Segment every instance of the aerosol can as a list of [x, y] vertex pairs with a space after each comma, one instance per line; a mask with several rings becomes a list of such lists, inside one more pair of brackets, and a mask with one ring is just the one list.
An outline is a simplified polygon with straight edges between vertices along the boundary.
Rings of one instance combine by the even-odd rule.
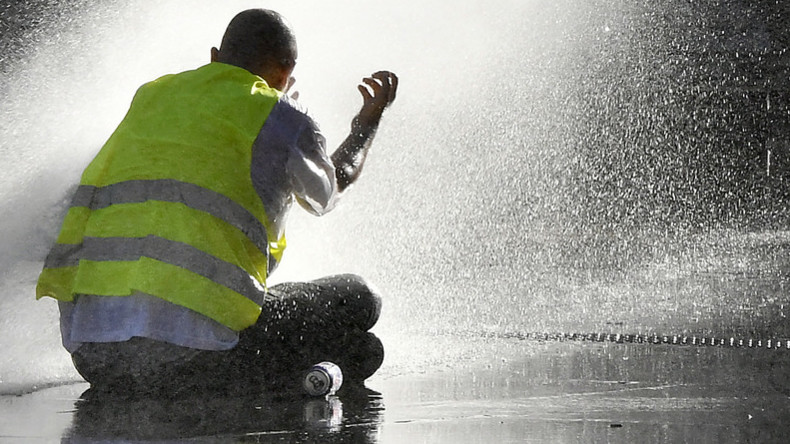
[[332, 396], [339, 390], [343, 382], [343, 375], [339, 366], [331, 362], [326, 361], [314, 365], [306, 372], [303, 382], [303, 388], [308, 395], [315, 396]]

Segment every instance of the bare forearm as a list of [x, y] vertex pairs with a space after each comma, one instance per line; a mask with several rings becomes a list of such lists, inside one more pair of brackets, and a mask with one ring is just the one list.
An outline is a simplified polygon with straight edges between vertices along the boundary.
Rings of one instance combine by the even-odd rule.
[[351, 131], [349, 135], [331, 157], [336, 169], [336, 178], [340, 193], [357, 180], [360, 175], [370, 149], [371, 144], [385, 108], [395, 99], [398, 82], [397, 75], [387, 71], [378, 71], [370, 77], [364, 78], [358, 87], [363, 99], [363, 106], [352, 122]]
[[347, 187], [356, 181], [360, 175], [374, 138], [377, 127], [377, 125], [362, 124], [357, 116], [352, 123], [352, 130], [348, 136], [331, 156], [335, 169], [338, 188], [340, 192], [344, 191]]

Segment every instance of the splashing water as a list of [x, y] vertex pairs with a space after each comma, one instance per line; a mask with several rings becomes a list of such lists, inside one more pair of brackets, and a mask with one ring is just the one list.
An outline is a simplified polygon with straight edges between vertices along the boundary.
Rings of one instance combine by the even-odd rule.
[[[411, 332], [434, 335], [449, 333], [448, 348], [459, 334], [546, 331], [637, 331], [688, 334], [697, 331], [752, 335], [789, 332], [784, 317], [785, 259], [790, 235], [780, 230], [788, 208], [780, 187], [790, 160], [779, 155], [787, 145], [788, 52], [776, 45], [784, 17], [769, 5], [743, 11], [680, 1], [570, 0], [509, 0], [495, 3], [466, 0], [447, 4], [326, 2], [268, 2], [291, 22], [298, 36], [300, 57], [296, 73], [301, 100], [324, 129], [331, 147], [341, 141], [360, 102], [354, 87], [361, 77], [379, 69], [391, 69], [401, 76], [400, 96], [383, 123], [363, 177], [334, 213], [320, 219], [296, 213], [289, 224], [289, 250], [274, 282], [345, 272], [360, 273], [378, 286], [388, 304], [378, 330], [388, 345], [389, 363], [406, 359], [414, 345], [402, 337]], [[5, 174], [0, 177], [0, 348], [6, 353], [0, 367], [0, 392], [76, 378], [59, 341], [55, 303], [33, 300], [33, 287], [80, 173], [123, 116], [137, 86], [160, 75], [194, 68], [208, 61], [210, 46], [217, 46], [228, 20], [237, 12], [260, 4], [246, 1], [64, 2], [41, 0], [38, 10], [13, 2], [0, 8], [3, 30], [0, 149]]]

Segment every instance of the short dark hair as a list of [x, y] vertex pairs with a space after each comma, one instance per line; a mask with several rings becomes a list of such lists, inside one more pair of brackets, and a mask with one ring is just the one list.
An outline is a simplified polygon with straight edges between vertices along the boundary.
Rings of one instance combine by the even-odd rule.
[[249, 9], [241, 12], [234, 17], [229, 24], [222, 39], [220, 50], [221, 57], [220, 61], [242, 67], [252, 71], [263, 63], [277, 63], [283, 66], [287, 66], [294, 63], [296, 55], [296, 41], [293, 33], [280, 14], [274, 11], [263, 9]]

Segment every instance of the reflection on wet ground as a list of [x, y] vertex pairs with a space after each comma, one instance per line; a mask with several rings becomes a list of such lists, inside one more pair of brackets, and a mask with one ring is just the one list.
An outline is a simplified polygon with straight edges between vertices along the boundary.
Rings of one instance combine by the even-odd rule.
[[318, 398], [280, 393], [208, 396], [200, 394], [172, 399], [115, 397], [104, 395], [93, 396], [88, 390], [75, 402], [71, 426], [63, 435], [63, 442], [152, 442], [189, 440], [219, 442], [353, 442], [358, 443], [373, 442], [372, 437], [381, 421], [382, 408], [380, 394], [362, 386], [346, 386], [337, 397]]
[[192, 396], [176, 399], [116, 399], [90, 395], [85, 384], [56, 387], [20, 397], [0, 397], [0, 438], [18, 438], [42, 442], [311, 442], [384, 443], [621, 442], [780, 442], [790, 430], [790, 350], [662, 344], [487, 338], [476, 336], [451, 338], [473, 353], [459, 355], [462, 359], [420, 372], [374, 376], [365, 387], [348, 387], [329, 400], [279, 394]]
[[387, 407], [381, 442], [693, 442], [776, 442], [790, 431], [790, 353], [786, 350], [747, 349], [716, 346], [702, 347], [660, 344], [638, 344], [505, 340], [488, 342], [489, 350], [474, 361], [443, 373], [418, 376], [408, 384], [384, 380], [380, 386]]

